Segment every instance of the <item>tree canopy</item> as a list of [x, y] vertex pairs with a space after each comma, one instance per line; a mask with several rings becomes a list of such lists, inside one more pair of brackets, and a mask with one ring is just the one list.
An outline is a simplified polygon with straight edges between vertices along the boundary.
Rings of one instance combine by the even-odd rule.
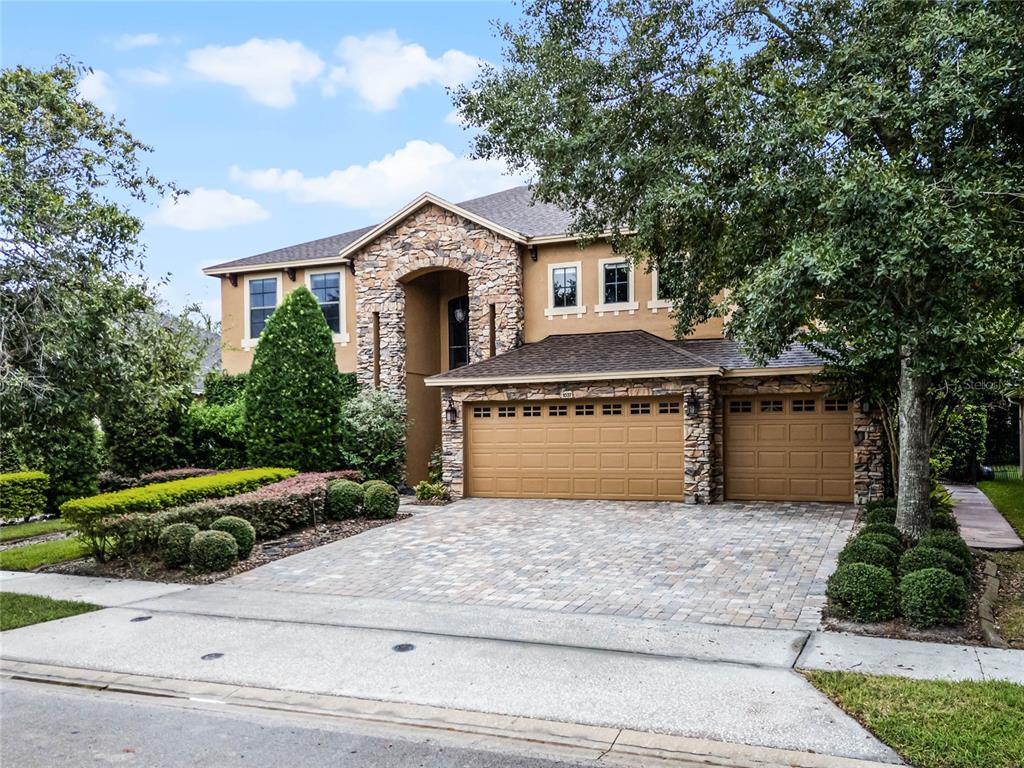
[[900, 526], [915, 536], [927, 527], [929, 389], [943, 377], [971, 378], [989, 372], [1021, 330], [1024, 313], [1024, 20], [1020, 4], [963, 0], [919, 3], [836, 0], [784, 3], [745, 0], [641, 0], [598, 2], [534, 0], [526, 5], [521, 24], [499, 28], [507, 45], [501, 69], [488, 69], [454, 98], [469, 123], [480, 128], [475, 153], [535, 173], [535, 195], [572, 211], [582, 234], [610, 237], [617, 249], [658, 269], [659, 287], [673, 297], [680, 334], [712, 314], [729, 312], [728, 329], [762, 360], [797, 340], [831, 353], [837, 364], [867, 369], [882, 365], [900, 376]]

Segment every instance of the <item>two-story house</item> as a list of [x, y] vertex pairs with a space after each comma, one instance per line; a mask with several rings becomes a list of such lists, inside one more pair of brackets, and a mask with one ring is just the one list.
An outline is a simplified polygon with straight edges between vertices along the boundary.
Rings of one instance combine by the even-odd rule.
[[794, 347], [762, 368], [753, 364], [734, 341], [724, 338], [720, 319], [704, 324], [683, 341], [674, 338], [670, 303], [659, 294], [657, 274], [634, 267], [601, 242], [581, 249], [569, 229], [571, 217], [555, 206], [532, 203], [529, 188], [519, 187], [454, 205], [427, 193], [377, 225], [213, 266], [204, 271], [222, 281], [222, 364], [229, 373], [248, 370], [263, 324], [288, 291], [305, 284], [318, 298], [334, 335], [338, 368], [356, 373], [361, 383], [405, 396], [408, 406], [408, 482], [425, 479], [431, 451], [443, 449], [444, 476], [456, 496], [682, 500], [695, 504], [726, 499], [862, 502], [882, 494], [881, 433], [869, 407], [830, 395], [826, 385], [813, 381], [823, 362], [806, 349]]

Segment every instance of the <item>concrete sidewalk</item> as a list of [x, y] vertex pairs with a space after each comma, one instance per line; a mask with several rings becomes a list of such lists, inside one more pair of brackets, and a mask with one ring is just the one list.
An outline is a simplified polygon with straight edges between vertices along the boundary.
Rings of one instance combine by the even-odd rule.
[[104, 607], [114, 607], [185, 591], [190, 587], [183, 584], [87, 577], [50, 573], [40, 573], [9, 571], [0, 571], [0, 591], [46, 596], [54, 599], [80, 601]]
[[969, 547], [990, 550], [1011, 550], [1024, 548], [1024, 542], [983, 492], [973, 485], [953, 484], [949, 483], [944, 486], [951, 495], [955, 504], [954, 513], [960, 526], [960, 532]]

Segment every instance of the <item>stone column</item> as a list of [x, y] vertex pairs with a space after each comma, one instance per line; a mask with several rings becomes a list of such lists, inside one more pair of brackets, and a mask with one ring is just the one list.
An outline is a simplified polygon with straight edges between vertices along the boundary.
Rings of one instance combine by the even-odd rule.
[[850, 404], [854, 411], [853, 457], [854, 461], [854, 504], [861, 505], [884, 496], [883, 429], [880, 418], [875, 408], [868, 414], [862, 413], [860, 401], [855, 401]]
[[450, 398], [453, 398], [453, 389], [444, 387], [441, 392], [442, 446], [442, 461], [443, 467], [442, 480], [449, 488], [452, 498], [461, 498], [464, 493], [464, 411], [462, 402], [459, 398], [454, 399], [457, 416], [454, 424], [448, 423], [444, 413]]
[[713, 444], [714, 424], [714, 404], [712, 388], [708, 379], [704, 378], [692, 382], [692, 389], [700, 402], [696, 417], [686, 417], [684, 423], [684, 444], [685, 468], [684, 501], [689, 504], [708, 504], [714, 499], [714, 448]]

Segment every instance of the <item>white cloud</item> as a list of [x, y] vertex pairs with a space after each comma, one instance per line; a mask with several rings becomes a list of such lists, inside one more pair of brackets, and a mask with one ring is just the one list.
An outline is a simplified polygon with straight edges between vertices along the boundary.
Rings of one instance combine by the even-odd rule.
[[463, 115], [457, 109], [451, 111], [445, 116], [444, 121], [446, 124], [461, 127], [466, 127], [467, 123]]
[[306, 176], [301, 171], [272, 168], [259, 170], [243, 170], [235, 166], [230, 169], [231, 178], [257, 190], [283, 192], [295, 201], [311, 203], [335, 203], [346, 207], [376, 212], [389, 212], [409, 202], [424, 191], [431, 191], [453, 202], [489, 193], [519, 182], [519, 178], [509, 179], [503, 162], [490, 160], [474, 160], [456, 156], [443, 145], [419, 140], [411, 140], [403, 147], [365, 165], [351, 165], [323, 176]]
[[324, 85], [325, 95], [333, 95], [339, 87], [349, 88], [355, 91], [368, 108], [376, 112], [395, 108], [399, 97], [405, 90], [428, 84], [454, 86], [473, 78], [482, 63], [480, 59], [458, 50], [448, 50], [437, 58], [431, 58], [422, 46], [401, 41], [394, 30], [371, 34], [364, 37], [345, 36], [335, 49], [342, 65], [333, 67]]
[[77, 86], [79, 94], [85, 99], [91, 102], [104, 111], [113, 112], [116, 108], [116, 99], [112, 89], [112, 80], [107, 72], [97, 69], [83, 76], [78, 82]]
[[295, 102], [294, 86], [314, 80], [321, 74], [325, 65], [318, 55], [300, 43], [277, 39], [268, 40], [253, 38], [239, 46], [209, 46], [188, 52], [187, 66], [190, 70], [209, 80], [239, 87], [253, 100], [271, 107], [286, 107]]
[[169, 84], [171, 80], [170, 76], [167, 72], [144, 68], [136, 68], [121, 71], [120, 75], [124, 79], [130, 82], [150, 86], [163, 86]]
[[136, 34], [123, 34], [116, 38], [113, 45], [120, 50], [125, 50], [144, 47], [151, 47], [161, 45], [164, 41], [162, 37], [155, 33], [140, 33]]
[[196, 231], [227, 228], [268, 219], [271, 215], [260, 204], [253, 200], [239, 196], [222, 189], [208, 189], [199, 186], [189, 194], [179, 197], [176, 201], [165, 197], [153, 219], [154, 223], [185, 230]]

